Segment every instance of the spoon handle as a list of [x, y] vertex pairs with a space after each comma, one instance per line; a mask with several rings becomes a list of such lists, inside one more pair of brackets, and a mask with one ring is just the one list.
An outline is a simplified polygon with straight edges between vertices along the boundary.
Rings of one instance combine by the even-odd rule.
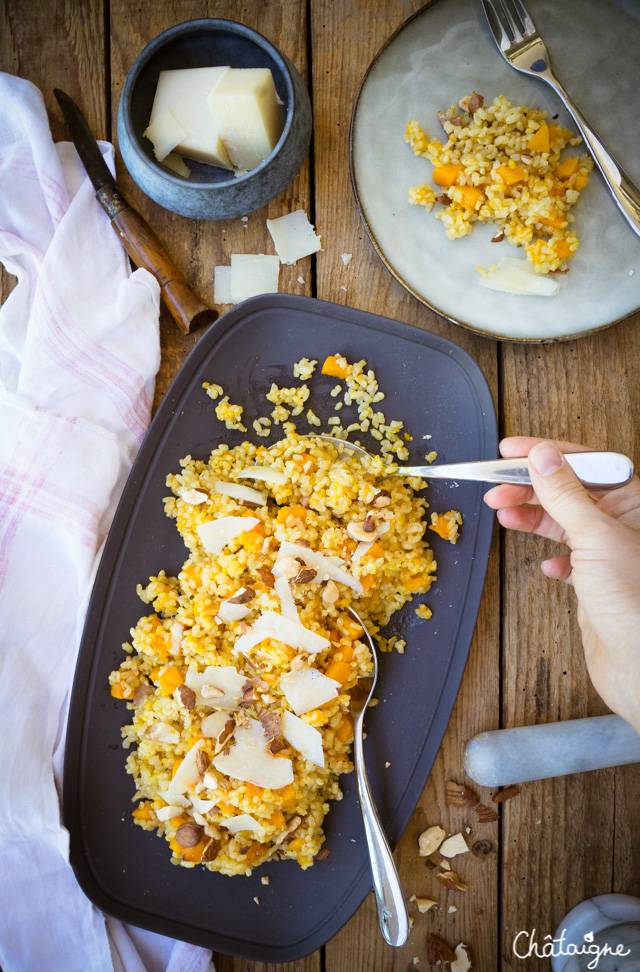
[[393, 856], [383, 829], [373, 800], [365, 767], [361, 726], [356, 729], [354, 740], [354, 757], [359, 797], [371, 864], [374, 892], [381, 932], [386, 942], [393, 947], [401, 947], [407, 940], [409, 933], [409, 921], [400, 883]]
[[[513, 458], [448, 464], [406, 467], [398, 467], [396, 475], [417, 476], [427, 479], [435, 478], [467, 480], [495, 483], [531, 484], [527, 458]], [[606, 489], [614, 489], [627, 483], [633, 475], [634, 467], [632, 461], [622, 454], [611, 452], [594, 452], [571, 453], [565, 454], [565, 458], [583, 484], [589, 488]]]

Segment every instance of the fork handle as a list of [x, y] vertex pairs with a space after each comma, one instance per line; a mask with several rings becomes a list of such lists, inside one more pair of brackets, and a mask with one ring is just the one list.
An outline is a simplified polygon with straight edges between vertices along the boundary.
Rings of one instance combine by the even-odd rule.
[[640, 192], [594, 131], [580, 110], [575, 104], [555, 75], [548, 69], [538, 72], [555, 90], [576, 122], [617, 205], [633, 231], [640, 236]]
[[373, 887], [381, 933], [386, 942], [397, 949], [406, 943], [410, 929], [407, 911], [399, 878], [391, 850], [377, 812], [370, 788], [365, 766], [361, 728], [354, 733], [354, 758], [359, 798], [371, 864], [373, 883]]

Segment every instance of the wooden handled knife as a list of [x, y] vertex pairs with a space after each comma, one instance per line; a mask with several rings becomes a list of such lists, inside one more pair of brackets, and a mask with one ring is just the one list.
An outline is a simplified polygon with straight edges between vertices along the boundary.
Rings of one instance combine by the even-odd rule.
[[192, 291], [184, 278], [174, 265], [161, 243], [141, 215], [133, 209], [119, 191], [85, 118], [75, 102], [62, 89], [53, 89], [73, 142], [95, 190], [97, 199], [109, 216], [113, 227], [126, 251], [136, 265], [151, 272], [160, 285], [163, 300], [182, 332], [186, 334], [193, 328], [209, 324], [217, 318], [217, 312], [203, 301]]

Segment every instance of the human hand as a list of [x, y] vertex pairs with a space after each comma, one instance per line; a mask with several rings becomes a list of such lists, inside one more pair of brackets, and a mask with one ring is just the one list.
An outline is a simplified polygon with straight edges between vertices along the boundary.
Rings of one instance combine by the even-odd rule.
[[587, 667], [594, 686], [607, 705], [640, 732], [640, 479], [636, 476], [625, 486], [609, 491], [586, 491], [562, 456], [566, 452], [585, 451], [583, 446], [565, 442], [554, 443], [530, 437], [510, 437], [500, 443], [501, 454], [508, 458], [528, 456], [532, 486], [500, 485], [490, 489], [483, 499], [490, 507], [497, 510], [498, 520], [506, 528], [531, 533], [568, 545], [572, 552], [542, 562], [541, 567], [546, 576], [573, 584], [578, 600], [578, 621], [581, 630]]

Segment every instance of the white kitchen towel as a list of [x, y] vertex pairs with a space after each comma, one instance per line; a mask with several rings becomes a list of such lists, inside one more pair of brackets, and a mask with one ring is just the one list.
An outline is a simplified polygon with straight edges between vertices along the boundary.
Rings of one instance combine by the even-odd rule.
[[[18, 282], [0, 309], [0, 683], [2, 719], [0, 738], [0, 964], [5, 972], [212, 972], [211, 952], [130, 927], [103, 916], [82, 893], [67, 862], [68, 835], [61, 823], [59, 773], [64, 742], [64, 722], [87, 598], [99, 552], [129, 469], [148, 426], [159, 359], [159, 286], [145, 270], [132, 271], [71, 143], [53, 143], [41, 93], [30, 82], [0, 73], [0, 260]], [[100, 142], [101, 151], [113, 172], [113, 147]]]

